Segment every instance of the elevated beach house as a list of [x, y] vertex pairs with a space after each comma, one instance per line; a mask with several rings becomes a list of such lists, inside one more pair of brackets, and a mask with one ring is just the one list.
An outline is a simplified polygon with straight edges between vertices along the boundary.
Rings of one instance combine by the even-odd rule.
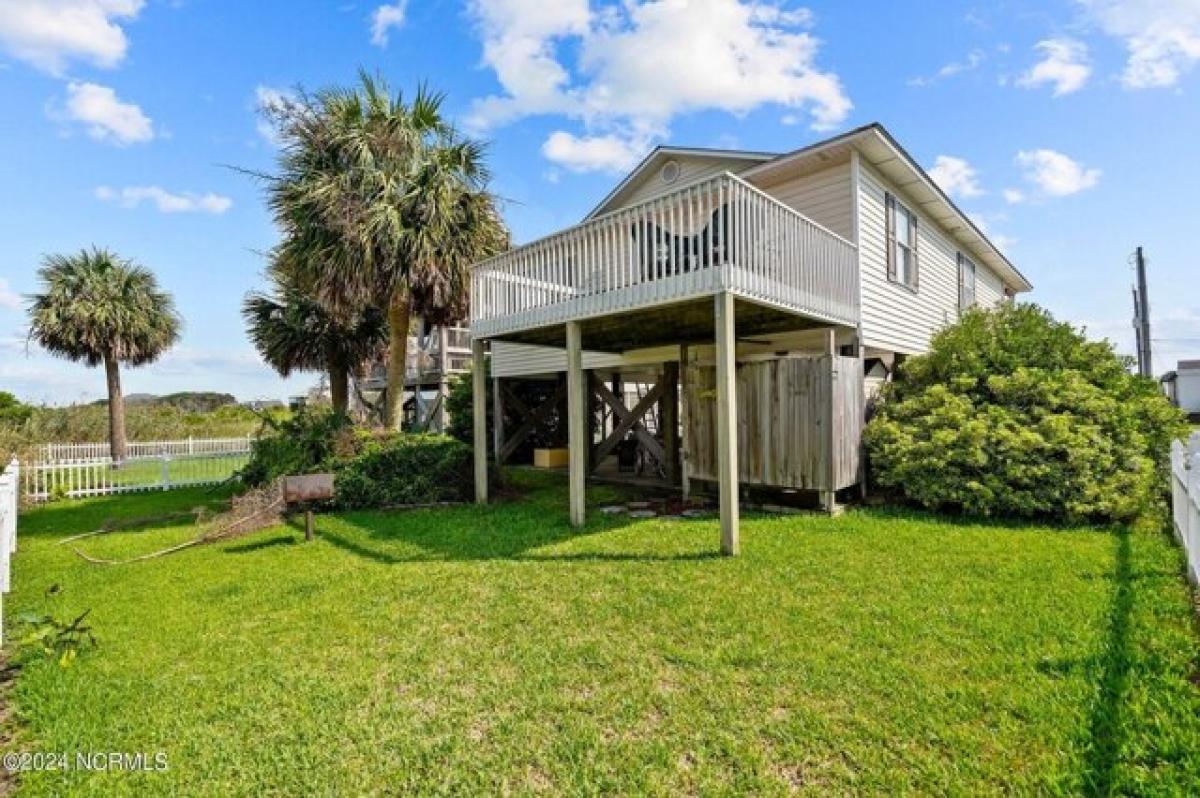
[[[932, 334], [972, 304], [993, 305], [1032, 288], [1029, 282], [881, 125], [873, 124], [786, 154], [658, 147], [579, 224], [475, 265], [472, 275], [472, 328], [477, 496], [487, 501], [485, 353], [490, 348], [495, 423], [491, 448], [502, 461], [520, 438], [551, 414], [556, 397], [552, 391], [544, 406], [528, 407], [510, 390], [512, 380], [556, 380], [566, 403], [571, 522], [584, 523], [586, 481], [626, 454], [655, 479], [688, 492], [701, 482], [717, 487], [723, 553], [737, 552], [740, 487], [810, 494], [825, 507], [861, 480], [860, 441], [865, 409], [872, 393], [903, 357], [926, 350]], [[507, 430], [503, 422], [515, 400], [523, 422]]]

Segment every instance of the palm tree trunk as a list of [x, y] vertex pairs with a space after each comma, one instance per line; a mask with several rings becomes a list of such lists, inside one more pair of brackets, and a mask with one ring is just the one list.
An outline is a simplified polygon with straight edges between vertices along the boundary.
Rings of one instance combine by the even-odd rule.
[[389, 355], [387, 371], [387, 385], [384, 418], [384, 425], [387, 429], [400, 430], [403, 418], [403, 400], [406, 368], [408, 335], [411, 311], [411, 298], [405, 289], [396, 293], [390, 301], [388, 311], [389, 339]]
[[104, 358], [107, 383], [110, 436], [110, 454], [114, 463], [120, 463], [126, 457], [126, 437], [124, 404], [121, 386], [118, 360], [109, 352]]
[[349, 370], [344, 364], [338, 363], [335, 359], [331, 359], [328, 365], [328, 373], [332, 406], [334, 411], [344, 414], [348, 413], [349, 405]]

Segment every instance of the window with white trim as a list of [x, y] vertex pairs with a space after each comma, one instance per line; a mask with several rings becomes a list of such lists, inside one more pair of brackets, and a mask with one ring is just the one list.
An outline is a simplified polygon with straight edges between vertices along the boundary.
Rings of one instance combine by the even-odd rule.
[[959, 284], [959, 295], [960, 311], [964, 311], [976, 305], [976, 268], [975, 263], [960, 252], [958, 256]]
[[886, 197], [887, 229], [888, 249], [887, 255], [888, 275], [889, 279], [916, 291], [919, 285], [918, 232], [918, 221], [916, 215], [889, 193]]

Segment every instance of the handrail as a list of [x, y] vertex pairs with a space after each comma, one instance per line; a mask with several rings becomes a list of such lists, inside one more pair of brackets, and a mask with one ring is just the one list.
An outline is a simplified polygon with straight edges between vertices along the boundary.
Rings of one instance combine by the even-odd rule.
[[821, 320], [852, 325], [859, 319], [856, 245], [733, 174], [727, 172], [692, 182], [625, 208], [620, 208], [479, 262], [472, 269], [472, 327], [476, 335], [487, 336], [604, 313], [631, 309], [728, 290]]

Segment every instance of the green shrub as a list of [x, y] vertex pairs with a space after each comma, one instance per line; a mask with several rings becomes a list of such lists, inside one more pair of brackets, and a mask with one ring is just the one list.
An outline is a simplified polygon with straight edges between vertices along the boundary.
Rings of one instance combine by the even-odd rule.
[[961, 510], [972, 514], [1054, 518], [1064, 520], [1128, 520], [1150, 509], [1167, 485], [1165, 472], [1169, 441], [1187, 432], [1182, 415], [1166, 401], [1153, 381], [1129, 374], [1127, 360], [1116, 355], [1108, 342], [1093, 342], [1035, 305], [1005, 305], [993, 310], [973, 310], [934, 337], [930, 352], [903, 363], [896, 381], [887, 388], [864, 436], [875, 481], [928, 508]]
[[331, 467], [331, 460], [337, 455], [346, 455], [346, 441], [352, 437], [349, 420], [343, 415], [322, 409], [306, 409], [280, 422], [268, 422], [272, 430], [252, 443], [250, 459], [240, 473], [243, 482], [250, 487], [257, 487], [286, 475], [295, 475], [319, 472]]
[[449, 436], [424, 434], [398, 434], [383, 438], [366, 438], [359, 454], [340, 460], [335, 464], [336, 505], [348, 509], [371, 508], [450, 501], [467, 501], [473, 497], [473, 465], [472, 448]]

